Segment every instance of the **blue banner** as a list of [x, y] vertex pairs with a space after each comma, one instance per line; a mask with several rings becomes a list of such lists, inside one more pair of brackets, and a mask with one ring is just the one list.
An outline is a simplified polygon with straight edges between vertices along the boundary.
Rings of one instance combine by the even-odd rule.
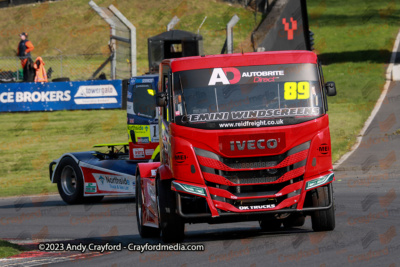
[[93, 80], [89, 81], [63, 82], [35, 83], [6, 83], [0, 84], [0, 112], [38, 111], [72, 110], [87, 109], [114, 109], [121, 108], [122, 80]]

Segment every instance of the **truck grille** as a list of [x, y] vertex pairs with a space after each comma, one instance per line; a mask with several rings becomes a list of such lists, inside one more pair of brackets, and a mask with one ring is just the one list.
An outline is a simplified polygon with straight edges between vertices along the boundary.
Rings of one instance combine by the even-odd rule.
[[[211, 152], [195, 148], [196, 155], [200, 165], [202, 173], [207, 185], [212, 193], [212, 198], [218, 202], [225, 202], [237, 207], [241, 202], [252, 203], [276, 203], [276, 206], [294, 193], [292, 192], [286, 192], [288, 187], [303, 180], [310, 142], [306, 142], [286, 152], [279, 155], [260, 157], [232, 158], [225, 158]], [[300, 189], [300, 184], [296, 184], [296, 190]]]

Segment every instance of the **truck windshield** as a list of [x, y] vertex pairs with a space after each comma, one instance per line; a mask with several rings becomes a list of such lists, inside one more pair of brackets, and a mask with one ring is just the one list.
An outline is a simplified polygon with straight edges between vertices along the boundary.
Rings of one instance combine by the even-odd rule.
[[155, 112], [155, 108], [156, 106], [154, 97], [155, 93], [155, 92], [150, 83], [146, 84], [135, 84], [133, 90], [133, 102], [134, 112], [136, 115], [148, 118], [153, 118], [156, 116]]
[[[271, 65], [206, 69], [183, 71], [174, 73], [174, 113], [176, 123], [191, 127], [211, 129], [228, 128], [236, 128], [285, 125], [300, 123], [324, 115], [324, 108], [319, 77], [316, 64], [301, 64]], [[182, 123], [183, 114], [188, 116], [188, 123]], [[184, 100], [186, 104], [186, 112], [183, 103]], [[181, 88], [183, 88], [183, 96]]]

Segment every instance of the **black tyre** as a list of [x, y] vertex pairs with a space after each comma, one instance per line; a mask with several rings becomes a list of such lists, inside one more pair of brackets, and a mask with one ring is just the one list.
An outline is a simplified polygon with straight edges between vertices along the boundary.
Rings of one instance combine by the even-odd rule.
[[77, 163], [70, 157], [66, 157], [61, 160], [57, 169], [56, 177], [57, 179], [57, 185], [59, 193], [61, 197], [66, 203], [71, 204], [79, 204], [83, 202], [83, 189], [84, 187], [82, 174], [80, 169]]
[[281, 228], [282, 220], [274, 219], [270, 219], [272, 220], [263, 220], [259, 221], [259, 224], [262, 230], [265, 231], [272, 231], [279, 230]]
[[174, 192], [171, 191], [171, 180], [167, 180], [163, 181], [157, 179], [157, 202], [159, 214], [159, 220], [161, 231], [162, 241], [166, 243], [175, 243], [182, 242], [184, 239], [185, 224], [181, 217], [176, 214], [176, 200]]
[[136, 205], [136, 210], [137, 224], [139, 233], [142, 238], [148, 238], [159, 237], [160, 235], [160, 229], [146, 226], [143, 225], [143, 218], [142, 209], [144, 201], [141, 188], [141, 181], [140, 174], [141, 173], [137, 172], [136, 181], [135, 191]]
[[[332, 203], [332, 207], [327, 210], [316, 211], [311, 214], [312, 223], [312, 227], [314, 231], [332, 231], [335, 227], [335, 222], [334, 203]], [[312, 194], [312, 201], [313, 207], [323, 207], [329, 205], [329, 187], [331, 187], [331, 192], [333, 195], [333, 190], [331, 185], [320, 187], [315, 189]]]
[[301, 215], [293, 214], [287, 218], [283, 220], [283, 224], [285, 228], [300, 227], [304, 225], [305, 221], [305, 216]]

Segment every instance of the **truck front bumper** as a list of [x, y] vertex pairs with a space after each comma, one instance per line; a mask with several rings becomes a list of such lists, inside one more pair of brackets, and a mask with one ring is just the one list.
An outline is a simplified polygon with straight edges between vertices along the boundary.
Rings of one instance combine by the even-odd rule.
[[[333, 195], [332, 182], [335, 176], [330, 172], [322, 176], [316, 177], [302, 181], [300, 186], [295, 183], [290, 186], [288, 190], [282, 190], [274, 195], [260, 196], [253, 198], [248, 197], [245, 199], [263, 199], [271, 197], [276, 197], [287, 193], [287, 197], [278, 205], [271, 208], [251, 210], [242, 210], [228, 203], [218, 200], [222, 197], [211, 196], [214, 192], [210, 193], [209, 188], [205, 185], [194, 184], [180, 181], [173, 181], [172, 188], [176, 193], [176, 213], [188, 222], [214, 222], [259, 220], [265, 217], [270, 217], [275, 214], [290, 213], [301, 213], [305, 214], [317, 211], [330, 209], [333, 205]], [[329, 203], [327, 206], [319, 207], [304, 207], [305, 196], [307, 192], [323, 185], [328, 185]], [[188, 195], [204, 198], [207, 204], [208, 208], [207, 212], [198, 213], [198, 212], [191, 213], [183, 210], [183, 201]], [[290, 196], [291, 191], [301, 192], [295, 196]], [[235, 196], [224, 195], [224, 197], [230, 197], [235, 199]]]

